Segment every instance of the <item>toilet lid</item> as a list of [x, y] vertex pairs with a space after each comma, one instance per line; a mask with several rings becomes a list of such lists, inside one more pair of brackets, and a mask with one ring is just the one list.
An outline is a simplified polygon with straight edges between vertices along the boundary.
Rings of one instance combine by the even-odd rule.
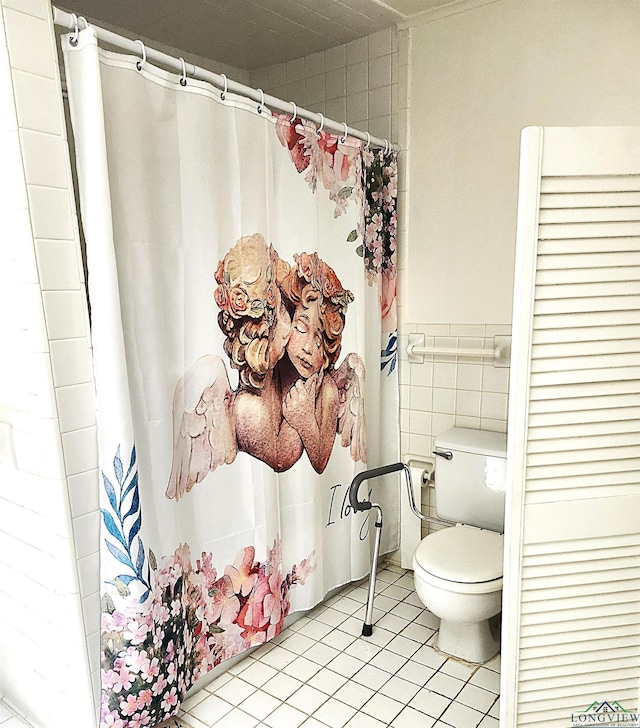
[[454, 527], [448, 527], [433, 533], [422, 540], [415, 552], [415, 559], [419, 566], [427, 572], [442, 579], [463, 583], [475, 583], [489, 581], [503, 577], [503, 535], [490, 531], [462, 525]]

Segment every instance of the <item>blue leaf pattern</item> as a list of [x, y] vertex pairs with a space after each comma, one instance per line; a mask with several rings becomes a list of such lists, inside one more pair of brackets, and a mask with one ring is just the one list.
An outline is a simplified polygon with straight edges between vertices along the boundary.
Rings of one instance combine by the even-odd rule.
[[394, 371], [397, 364], [397, 348], [398, 340], [397, 333], [395, 332], [390, 334], [386, 347], [381, 352], [381, 371], [384, 371], [388, 365], [387, 376], [388, 376]]
[[[102, 479], [108, 501], [111, 507], [111, 512], [106, 508], [101, 509], [103, 523], [106, 530], [116, 543], [105, 537], [105, 543], [108, 550], [113, 557], [130, 570], [132, 574], [121, 574], [108, 583], [114, 584], [116, 578], [126, 586], [137, 581], [145, 588], [138, 602], [143, 603], [149, 596], [151, 571], [148, 564], [145, 575], [145, 550], [139, 533], [142, 523], [135, 445], [132, 448], [129, 466], [125, 476], [119, 445], [113, 461], [113, 472], [117, 486], [117, 490], [110, 478], [102, 471]], [[137, 549], [137, 557], [134, 566], [133, 549]], [[130, 493], [130, 502], [126, 505]]]

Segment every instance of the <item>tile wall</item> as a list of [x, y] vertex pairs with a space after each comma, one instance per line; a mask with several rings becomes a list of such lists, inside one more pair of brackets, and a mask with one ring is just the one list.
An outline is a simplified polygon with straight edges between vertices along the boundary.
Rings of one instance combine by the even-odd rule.
[[0, 204], [3, 223], [0, 270], [2, 309], [10, 315], [2, 317], [3, 356], [0, 377], [0, 669], [0, 686], [4, 699], [35, 725], [55, 728], [67, 725], [70, 704], [82, 725], [93, 726], [95, 713], [90, 674], [97, 669], [96, 639], [99, 621], [98, 583], [96, 510], [95, 425], [87, 319], [69, 160], [49, 2], [45, 0], [1, 0], [0, 5], [0, 140], [2, 164]]

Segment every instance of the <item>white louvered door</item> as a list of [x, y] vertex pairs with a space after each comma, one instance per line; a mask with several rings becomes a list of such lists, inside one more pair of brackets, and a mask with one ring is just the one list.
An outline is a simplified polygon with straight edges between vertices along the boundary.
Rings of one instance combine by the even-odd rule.
[[617, 128], [530, 128], [523, 131], [522, 140], [509, 424], [509, 468], [511, 488], [507, 501], [505, 587], [502, 664], [502, 726], [572, 726], [572, 718], [594, 702], [615, 701], [627, 710], [639, 708], [640, 662], [640, 127]]

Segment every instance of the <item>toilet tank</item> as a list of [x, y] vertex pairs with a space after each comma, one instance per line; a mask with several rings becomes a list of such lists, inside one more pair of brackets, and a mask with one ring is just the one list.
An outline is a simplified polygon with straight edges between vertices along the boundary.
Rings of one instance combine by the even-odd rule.
[[439, 517], [446, 520], [487, 529], [501, 533], [504, 531], [504, 519], [506, 476], [506, 434], [465, 428], [452, 428], [435, 438], [435, 482], [436, 510]]

